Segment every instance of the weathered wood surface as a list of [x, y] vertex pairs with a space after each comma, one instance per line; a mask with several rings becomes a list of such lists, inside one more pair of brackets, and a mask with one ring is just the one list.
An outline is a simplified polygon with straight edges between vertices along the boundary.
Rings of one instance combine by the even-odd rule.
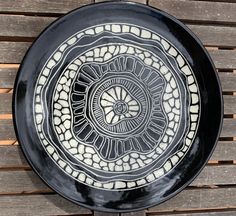
[[[8, 196], [6, 195], [0, 196], [0, 207], [2, 215], [6, 216], [19, 215], [35, 215], [36, 212], [38, 216], [39, 215], [65, 215], [74, 214], [79, 215], [86, 214], [90, 214], [90, 211], [73, 204], [70, 202], [62, 198], [58, 195], [51, 194], [49, 195], [30, 195], [24, 196], [20, 195], [14, 196], [15, 195]], [[202, 208], [207, 209], [218, 208], [219, 206], [222, 208], [236, 208], [236, 188], [232, 188], [228, 188], [208, 189], [191, 189], [183, 191], [175, 197], [168, 201], [158, 206], [149, 209], [149, 213], [156, 211], [164, 212], [186, 210], [196, 209], [201, 210]], [[14, 208], [11, 207], [14, 202]]]
[[120, 214], [120, 216], [145, 216], [146, 214], [146, 212], [144, 211], [139, 211], [137, 212], [123, 213]]
[[119, 213], [110, 213], [98, 212], [94, 212], [93, 216], [119, 216]]
[[[180, 19], [186, 20], [203, 21], [213, 21], [234, 23], [236, 20], [236, 16], [235, 12], [236, 8], [236, 5], [228, 3], [220, 2], [189, 1], [177, 0], [157, 0], [149, 0], [149, 5], [156, 7], [165, 11], [175, 16]], [[47, 14], [45, 13], [54, 14], [61, 14], [66, 13], [71, 10], [85, 4], [91, 3], [93, 0], [80, 0], [78, 1], [74, 0], [62, 1], [64, 0], [56, 1], [45, 1], [21, 0], [17, 1], [5, 0], [0, 3], [1, 12], [7, 12], [32, 13], [40, 13]]]
[[[25, 194], [48, 193], [53, 191], [47, 187], [38, 176], [31, 170], [27, 171], [21, 170], [4, 170], [0, 172], [0, 195], [15, 194]], [[200, 174], [190, 186], [201, 187], [206, 186], [211, 187], [236, 184], [236, 165], [218, 165], [216, 166], [206, 166]], [[224, 177], [227, 176], [227, 178]]]
[[86, 215], [92, 215], [92, 212], [89, 210], [72, 203], [57, 195], [51, 194], [53, 195], [36, 195], [18, 196], [20, 195], [15, 196], [11, 195], [12, 196], [0, 196], [0, 215], [5, 216], [10, 216], [17, 215], [21, 216], [29, 215], [46, 216], [71, 215], [75, 215], [79, 216]]
[[[0, 100], [2, 103], [0, 105], [0, 114], [8, 114], [12, 113], [12, 93], [1, 93], [0, 96]], [[236, 96], [228, 95], [224, 95], [224, 114], [236, 114]]]
[[[19, 146], [17, 145], [13, 145], [15, 146], [0, 146], [0, 169], [15, 168], [29, 168], [29, 166]], [[236, 159], [236, 141], [219, 141], [210, 160], [213, 161], [232, 161]]]
[[166, 12], [171, 14], [179, 19], [193, 21], [193, 22], [200, 21], [208, 21], [212, 23], [218, 22], [225, 23], [236, 23], [236, 5], [232, 3], [218, 2], [211, 1], [207, 2], [203, 1], [196, 1], [174, 0], [149, 0], [149, 5], [165, 11]]
[[185, 190], [180, 193], [167, 202], [149, 209], [150, 212], [155, 211], [169, 211], [193, 209], [207, 209], [220, 208], [218, 207], [225, 208], [236, 208], [236, 188], [232, 188], [227, 188], [205, 189], [191, 189]]
[[66, 13], [69, 11], [81, 6], [86, 5], [90, 3], [93, 3], [93, 0], [66, 0], [68, 1], [60, 0], [54, 1], [42, 0], [38, 1], [32, 0], [3, 0], [5, 1], [0, 1], [0, 11], [3, 12], [10, 12], [12, 13], [17, 12], [22, 13], [26, 12], [27, 13], [38, 13], [47, 14], [45, 13], [56, 14]]
[[[22, 41], [26, 37], [33, 38], [37, 36], [42, 30], [58, 17], [38, 17], [32, 16], [14, 15], [2, 14], [0, 17], [0, 26], [1, 30], [0, 33], [0, 37], [23, 37]], [[200, 38], [204, 45], [208, 46], [227, 47], [236, 47], [236, 28], [228, 26], [223, 26], [225, 27], [219, 26], [207, 25], [186, 25]], [[10, 24], [11, 28], [8, 28]]]
[[[14, 81], [17, 73], [18, 68], [17, 65], [14, 65], [14, 68], [9, 67], [7, 68], [1, 68], [1, 64], [0, 67], [0, 88], [13, 88]], [[232, 73], [223, 72], [219, 73], [220, 81], [222, 86], [222, 90], [226, 92], [229, 92], [236, 91], [236, 73]]]
[[[30, 45], [32, 43], [28, 42], [7, 42], [3, 41], [5, 42], [0, 42], [0, 64], [3, 63], [20, 63], [26, 51]], [[209, 52], [217, 68], [224, 69], [236, 69], [236, 60], [235, 62], [236, 56], [236, 51], [234, 50], [209, 50]]]
[[[12, 140], [16, 139], [15, 133], [13, 127], [13, 123], [11, 119], [1, 119], [0, 122], [0, 140]], [[221, 133], [221, 137], [231, 137], [236, 136], [236, 119], [224, 119], [223, 124], [223, 128]]]

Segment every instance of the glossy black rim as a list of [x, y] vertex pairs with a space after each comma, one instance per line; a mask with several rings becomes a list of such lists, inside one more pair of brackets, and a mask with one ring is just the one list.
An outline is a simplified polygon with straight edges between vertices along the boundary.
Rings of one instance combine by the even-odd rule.
[[[183, 24], [173, 17], [161, 11], [141, 4], [124, 2], [112, 2], [107, 3], [100, 3], [82, 7], [71, 12], [57, 20], [42, 32], [28, 51], [24, 58], [16, 78], [14, 89], [13, 104], [14, 125], [16, 134], [26, 158], [34, 170], [46, 184], [62, 196], [75, 203], [94, 210], [113, 212], [124, 212], [140, 210], [163, 202], [177, 194], [193, 181], [203, 168], [210, 157], [214, 149], [222, 127], [223, 111], [223, 102], [219, 79], [213, 63], [209, 55], [197, 37]], [[191, 66], [198, 83], [202, 100], [201, 107], [201, 113], [198, 131], [194, 143], [180, 163], [176, 166], [174, 170], [167, 174], [164, 179], [160, 179], [146, 186], [132, 190], [120, 192], [111, 192], [89, 187], [89, 186], [79, 183], [72, 179], [58, 168], [50, 159], [40, 144], [36, 133], [32, 125], [32, 108], [29, 102], [32, 98], [32, 89], [40, 69], [43, 66], [39, 63], [45, 56], [49, 56], [54, 48], [62, 41], [79, 30], [68, 26], [67, 21], [77, 22], [74, 20], [86, 20], [83, 15], [97, 10], [97, 13], [92, 15], [91, 21], [77, 23], [79, 29], [94, 25], [93, 21], [99, 18], [104, 22], [103, 14], [105, 10], [109, 11], [107, 15], [116, 16], [119, 21], [122, 22], [119, 17], [124, 20], [131, 17], [134, 25], [139, 22], [149, 23], [149, 29], [156, 31], [164, 36], [178, 47]], [[53, 29], [61, 30], [67, 25], [68, 30], [56, 38]], [[51, 38], [55, 38], [55, 46], [45, 51]], [[97, 199], [98, 194], [101, 198]], [[35, 71], [34, 75], [31, 71]], [[136, 23], [134, 21], [136, 17]]]

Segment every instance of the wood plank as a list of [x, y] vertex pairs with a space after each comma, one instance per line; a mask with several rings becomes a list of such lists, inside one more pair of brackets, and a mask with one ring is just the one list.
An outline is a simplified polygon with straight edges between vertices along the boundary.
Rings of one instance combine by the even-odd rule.
[[236, 69], [236, 60], [235, 62], [236, 56], [236, 50], [210, 50], [209, 53], [215, 64], [216, 68], [223, 69]]
[[[12, 145], [10, 146], [0, 146], [0, 169], [2, 168], [6, 169], [7, 168], [15, 168], [13, 167], [20, 168], [28, 168], [29, 166], [20, 148], [21, 147], [16, 145]], [[236, 160], [236, 141], [219, 141], [217, 145], [215, 150], [210, 160], [219, 161], [230, 161]]]
[[185, 190], [180, 193], [176, 196], [170, 200], [160, 205], [153, 207], [149, 209], [149, 213], [159, 211], [183, 211], [192, 209], [197, 210], [217, 208], [236, 208], [236, 188], [232, 187], [234, 188], [228, 188], [206, 189], [201, 189]]
[[231, 161], [236, 160], [236, 141], [219, 141], [215, 149], [213, 154], [210, 159], [210, 160], [219, 161]]
[[[6, 171], [2, 170], [4, 171], [0, 171], [0, 195], [13, 194], [25, 194], [40, 193], [45, 192], [43, 193], [48, 193], [52, 191], [32, 170], [26, 171], [22, 170], [18, 171], [9, 170], [11, 171]], [[220, 165], [218, 166], [206, 166], [200, 174], [192, 184], [191, 182], [191, 186], [201, 187], [205, 186], [209, 186], [211, 187], [217, 185], [217, 186], [228, 185], [232, 185], [236, 184], [236, 165]]]
[[[18, 68], [1, 68], [1, 65], [0, 68], [0, 88], [13, 88], [15, 78]], [[228, 92], [232, 91], [236, 91], [236, 74], [234, 73], [220, 72], [219, 75], [223, 91]]]
[[8, 119], [0, 120], [0, 140], [14, 140], [12, 139], [16, 140], [16, 138], [13, 126], [13, 121]]
[[80, 216], [81, 215], [92, 215], [92, 211], [79, 206], [65, 199], [58, 195], [34, 195], [22, 196], [16, 195], [18, 196], [0, 196], [0, 203], [1, 215], [7, 216], [20, 215], [30, 215], [45, 216], [72, 215], [72, 214]]
[[46, 14], [44, 13], [57, 14], [62, 14], [74, 9], [93, 2], [93, 0], [68, 0], [66, 1], [62, 0], [52, 1], [42, 0], [38, 1], [32, 0], [3, 0], [5, 1], [0, 1], [0, 12], [16, 12], [23, 13], [21, 12], [32, 13], [39, 13]]
[[[159, 215], [172, 216], [174, 215], [179, 216], [232, 216], [236, 215], [236, 211], [230, 211], [226, 209], [224, 210], [226, 211], [221, 210], [217, 211], [214, 211], [214, 208], [212, 211], [208, 211], [199, 213], [192, 211], [189, 212], [191, 213], [181, 213], [175, 214], [174, 212], [170, 214], [166, 213], [168, 214], [164, 213], [164, 214], [157, 212], [156, 213], [154, 212], [150, 215], [154, 216], [161, 216]], [[202, 211], [204, 211], [203, 209]]]
[[235, 114], [236, 112], [236, 96], [226, 95], [223, 96], [224, 102], [224, 114]]
[[201, 25], [187, 25], [199, 38], [205, 46], [227, 47], [236, 47], [236, 28], [234, 27], [221, 26]]
[[227, 92], [236, 91], [236, 74], [234, 73], [228, 73], [224, 72], [222, 73], [218, 73], [219, 75], [222, 88], [223, 91]]
[[140, 211], [136, 212], [124, 213], [123, 214], [122, 212], [120, 216], [145, 216], [146, 214], [146, 212], [144, 211]]
[[20, 63], [27, 50], [31, 44], [30, 42], [0, 42], [0, 63]]
[[[56, 20], [56, 17], [36, 17], [32, 16], [16, 15], [9, 15], [3, 14], [1, 15], [0, 16], [0, 29], [1, 27], [0, 35], [5, 37], [9, 36], [14, 37], [35, 37], [47, 26], [55, 20]], [[8, 28], [10, 24], [11, 28]]]
[[[32, 38], [37, 37], [42, 30], [58, 17], [43, 17], [16, 15], [2, 14], [0, 17], [0, 26], [1, 30], [0, 33], [0, 37], [4, 37], [7, 41], [7, 37], [28, 37]], [[188, 25], [189, 28], [202, 40], [203, 44], [207, 46], [236, 47], [236, 28], [234, 27], [223, 26], [201, 25]], [[8, 28], [10, 24], [11, 28]], [[224, 40], [221, 39], [224, 38]]]
[[93, 215], [94, 216], [119, 216], [119, 213], [111, 213], [103, 212], [99, 212], [95, 211]]
[[[16, 139], [13, 127], [13, 123], [12, 120], [8, 119], [3, 119], [1, 120], [0, 121], [0, 140], [11, 140]], [[232, 137], [236, 136], [236, 119], [224, 119], [222, 132], [221, 133], [221, 137]]]
[[29, 167], [28, 163], [25, 158], [19, 146], [0, 146], [0, 169], [2, 168], [6, 169], [7, 168], [12, 168], [16, 167], [27, 168]]
[[0, 107], [0, 114], [5, 114], [12, 113], [12, 93], [3, 93], [1, 94], [0, 95], [0, 102], [1, 100]]
[[[0, 63], [20, 63], [26, 51], [30, 45], [32, 43], [28, 42], [0, 42]], [[224, 69], [236, 69], [236, 60], [235, 62], [236, 56], [236, 50], [210, 50], [209, 52], [214, 61], [215, 64], [217, 68]]]
[[225, 119], [224, 118], [222, 131], [220, 137], [235, 137], [236, 135], [236, 119]]
[[13, 88], [14, 82], [16, 75], [18, 69], [16, 68], [0, 68], [0, 88]]
[[205, 21], [227, 23], [235, 23], [236, 19], [236, 4], [231, 3], [217, 2], [210, 1], [210, 2], [200, 1], [196, 1], [174, 0], [149, 0], [149, 5], [165, 11], [166, 12], [182, 20], [189, 20], [194, 22], [199, 21]]
[[0, 171], [0, 180], [1, 178], [0, 185], [0, 195], [7, 194], [22, 194], [41, 193], [46, 193], [52, 192], [52, 191], [33, 171], [25, 171], [21, 170], [23, 171]]
[[[57, 195], [51, 194], [53, 195], [30, 195], [24, 196], [20, 195], [14, 196], [0, 196], [0, 205], [1, 213], [5, 216], [11, 216], [16, 214], [21, 215], [33, 215], [37, 211], [37, 215], [51, 215], [88, 214], [91, 212], [72, 203]], [[236, 208], [236, 188], [222, 188], [218, 189], [205, 189], [185, 190], [170, 200], [158, 206], [149, 209], [149, 214], [159, 211], [163, 212], [174, 211], [190, 210], [192, 209], [196, 210], [218, 208]]]
[[[0, 105], [0, 114], [8, 114], [12, 113], [12, 93], [1, 93], [0, 96], [0, 100], [2, 103]], [[235, 114], [236, 112], [236, 96], [228, 95], [224, 95], [224, 114]]]

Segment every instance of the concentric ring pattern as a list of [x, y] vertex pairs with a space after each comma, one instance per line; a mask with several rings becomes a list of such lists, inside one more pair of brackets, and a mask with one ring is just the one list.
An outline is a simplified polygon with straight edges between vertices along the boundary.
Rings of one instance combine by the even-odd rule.
[[[162, 177], [173, 169], [183, 158], [191, 146], [197, 130], [200, 114], [200, 99], [198, 87], [193, 72], [182, 54], [168, 41], [160, 35], [143, 27], [130, 24], [114, 23], [106, 23], [85, 29], [70, 37], [59, 46], [48, 60], [40, 74], [35, 87], [34, 102], [34, 114], [35, 126], [42, 145], [49, 156], [67, 175], [81, 183], [94, 187], [106, 190], [127, 190], [147, 185]], [[51, 95], [51, 101], [46, 100]], [[69, 62], [65, 67], [64, 62]]]

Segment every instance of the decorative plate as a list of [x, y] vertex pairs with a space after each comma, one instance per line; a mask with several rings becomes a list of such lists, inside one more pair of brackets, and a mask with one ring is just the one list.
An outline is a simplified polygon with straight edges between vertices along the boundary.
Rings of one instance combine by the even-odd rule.
[[13, 106], [16, 132], [24, 153], [34, 170], [49, 186], [61, 195], [76, 203], [89, 208], [102, 211], [120, 212], [137, 210], [161, 203], [178, 193], [192, 181], [203, 167], [213, 151], [222, 123], [222, 97], [217, 75], [211, 59], [195, 35], [183, 24], [164, 12], [139, 4], [123, 2], [113, 2], [90, 5], [77, 9], [54, 22], [39, 36], [27, 53], [21, 65], [15, 85], [14, 104]]

